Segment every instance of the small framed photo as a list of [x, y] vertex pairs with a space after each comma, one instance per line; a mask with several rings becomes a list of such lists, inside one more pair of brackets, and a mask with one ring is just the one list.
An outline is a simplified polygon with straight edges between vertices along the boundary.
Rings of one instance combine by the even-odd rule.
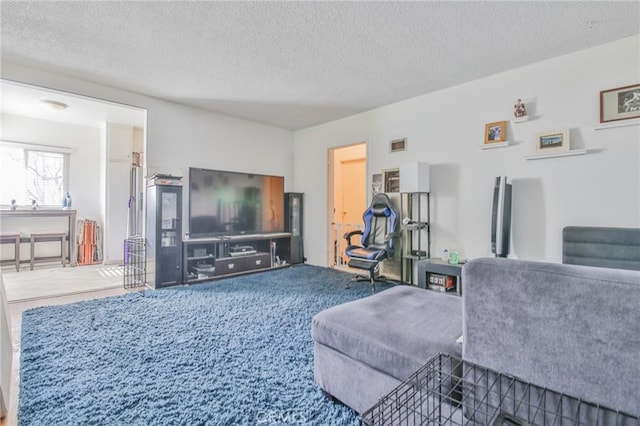
[[606, 90], [600, 92], [600, 123], [636, 118], [640, 117], [640, 84], [633, 85]]
[[501, 121], [499, 122], [487, 123], [485, 126], [485, 134], [484, 143], [486, 144], [502, 142], [506, 142], [506, 121]]
[[372, 195], [375, 195], [382, 192], [382, 173], [375, 173], [377, 174], [372, 174]]
[[569, 129], [563, 129], [559, 130], [549, 131], [538, 134], [536, 142], [536, 153], [541, 155], [543, 154], [567, 152], [570, 150], [570, 134]]

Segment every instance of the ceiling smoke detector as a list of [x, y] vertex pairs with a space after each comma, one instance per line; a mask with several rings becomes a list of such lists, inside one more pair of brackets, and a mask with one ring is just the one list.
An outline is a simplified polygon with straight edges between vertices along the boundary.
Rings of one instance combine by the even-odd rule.
[[46, 99], [42, 99], [41, 101], [40, 99], [40, 104], [43, 108], [48, 109], [54, 111], [61, 111], [65, 110], [68, 106], [68, 105], [62, 102], [51, 100]]

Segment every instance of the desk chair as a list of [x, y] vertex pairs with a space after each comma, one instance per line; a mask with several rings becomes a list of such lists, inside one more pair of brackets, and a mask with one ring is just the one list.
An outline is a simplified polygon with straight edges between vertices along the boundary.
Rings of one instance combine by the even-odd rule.
[[[393, 256], [394, 248], [394, 238], [400, 236], [396, 231], [398, 223], [398, 215], [387, 194], [381, 193], [374, 195], [370, 207], [363, 213], [364, 231], [358, 230], [346, 233], [344, 237], [347, 241], [347, 247], [344, 253], [349, 257], [348, 267], [369, 271], [367, 275], [357, 275], [346, 284], [347, 289], [352, 281], [370, 281], [373, 293], [375, 290], [375, 280], [383, 277], [378, 276], [380, 262]], [[354, 235], [361, 235], [361, 245], [353, 244], [351, 240]]]

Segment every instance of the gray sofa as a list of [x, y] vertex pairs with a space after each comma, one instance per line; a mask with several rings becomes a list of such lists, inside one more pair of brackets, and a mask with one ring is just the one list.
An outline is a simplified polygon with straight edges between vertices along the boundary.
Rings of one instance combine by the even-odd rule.
[[[640, 270], [640, 228], [573, 227], [563, 229], [563, 261], [566, 265], [493, 258], [473, 260], [463, 267], [463, 298], [404, 286], [396, 287], [373, 296], [321, 312], [312, 320], [312, 335], [314, 339], [314, 370], [316, 383], [329, 394], [361, 413], [369, 408], [437, 352], [464, 355], [465, 360], [562, 392], [640, 416], [640, 273], [629, 270]], [[464, 330], [464, 344], [451, 343]]]
[[461, 349], [464, 359], [554, 390], [640, 416], [640, 272], [506, 259], [484, 258], [470, 261], [463, 268], [464, 298], [402, 286], [322, 312], [312, 322], [312, 333], [315, 343], [315, 381], [325, 391], [361, 413], [437, 352], [460, 353], [460, 346], [456, 346], [458, 301], [462, 301], [464, 342]]

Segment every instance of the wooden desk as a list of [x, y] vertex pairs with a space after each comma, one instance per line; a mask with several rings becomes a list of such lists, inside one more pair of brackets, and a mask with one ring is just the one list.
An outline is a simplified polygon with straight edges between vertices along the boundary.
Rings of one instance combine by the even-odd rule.
[[70, 266], [77, 266], [76, 245], [76, 210], [50, 209], [40, 209], [36, 210], [0, 210], [0, 219], [4, 218], [13, 217], [23, 218], [27, 219], [31, 218], [48, 217], [68, 217], [68, 250]]

